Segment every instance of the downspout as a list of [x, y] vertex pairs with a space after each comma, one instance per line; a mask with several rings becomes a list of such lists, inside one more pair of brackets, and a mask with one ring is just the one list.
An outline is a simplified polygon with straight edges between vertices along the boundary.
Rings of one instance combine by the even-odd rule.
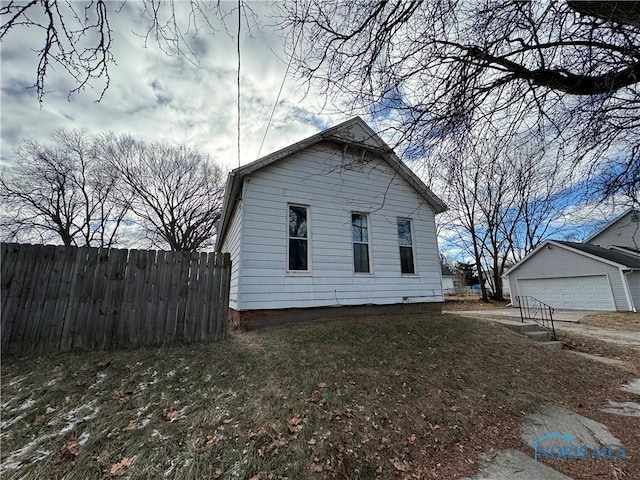
[[627, 270], [626, 272], [620, 267], [620, 274], [623, 287], [627, 301], [629, 310], [635, 313], [637, 312], [632, 299], [629, 288], [628, 281], [626, 277], [633, 270]]

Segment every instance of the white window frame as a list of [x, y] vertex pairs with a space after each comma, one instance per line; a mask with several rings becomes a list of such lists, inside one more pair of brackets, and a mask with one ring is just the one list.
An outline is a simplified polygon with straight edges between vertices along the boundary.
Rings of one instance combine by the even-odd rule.
[[[287, 274], [301, 276], [306, 276], [310, 275], [312, 270], [311, 239], [311, 210], [310, 205], [307, 205], [299, 203], [287, 203], [286, 214], [286, 256], [285, 260], [286, 264], [286, 270]], [[289, 260], [290, 240], [292, 239], [303, 239], [307, 241], [307, 270], [291, 270], [289, 267]], [[290, 237], [289, 220], [289, 213], [290, 207], [296, 207], [305, 208], [307, 215], [306, 222], [307, 220], [307, 235], [306, 239], [301, 237]]]
[[[371, 216], [368, 212], [352, 211], [351, 210], [349, 218], [349, 231], [351, 242], [352, 271], [355, 276], [369, 276], [373, 275], [372, 245], [371, 224]], [[354, 214], [366, 216], [367, 220], [367, 224], [368, 242], [355, 242], [353, 239], [353, 216]], [[362, 244], [366, 244], [368, 248], [368, 272], [356, 272], [355, 267], [355, 258], [353, 248], [354, 243]]]
[[[400, 271], [402, 276], [408, 276], [412, 277], [418, 275], [417, 260], [416, 248], [414, 240], [414, 223], [412, 218], [406, 217], [396, 217], [396, 233], [398, 244], [398, 248]], [[397, 229], [399, 220], [408, 220], [410, 224], [411, 245], [413, 265], [414, 273], [406, 273], [402, 272], [402, 265], [401, 248], [408, 248], [408, 245], [400, 245], [400, 238]]]

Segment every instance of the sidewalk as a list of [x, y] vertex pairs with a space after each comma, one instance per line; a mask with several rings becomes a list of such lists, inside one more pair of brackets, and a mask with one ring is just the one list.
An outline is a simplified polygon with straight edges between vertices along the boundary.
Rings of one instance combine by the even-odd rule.
[[[512, 308], [479, 310], [461, 311], [450, 311], [444, 310], [443, 313], [456, 314], [466, 316], [472, 315], [477, 316], [501, 317], [516, 318], [520, 321], [520, 309], [513, 307]], [[554, 310], [553, 315], [554, 321], [578, 323], [581, 319], [587, 315], [601, 312], [582, 310]]]

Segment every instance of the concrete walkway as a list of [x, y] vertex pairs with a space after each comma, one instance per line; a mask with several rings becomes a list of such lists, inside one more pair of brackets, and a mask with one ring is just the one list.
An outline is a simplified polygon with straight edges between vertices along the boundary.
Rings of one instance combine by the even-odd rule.
[[[629, 346], [636, 348], [640, 348], [640, 332], [629, 331], [610, 329], [578, 323], [584, 316], [600, 312], [581, 310], [556, 310], [554, 313], [554, 324], [555, 328], [558, 333], [566, 332], [580, 334], [618, 345]], [[504, 323], [513, 322], [520, 322], [520, 316], [519, 309], [515, 308], [507, 308], [505, 309], [471, 310], [467, 311], [450, 311], [444, 310], [442, 313], [462, 316], [464, 317], [485, 319]]]
[[[529, 415], [521, 427], [521, 436], [523, 443], [534, 449], [534, 458], [540, 451], [542, 455], [549, 455], [549, 452], [560, 452], [564, 451], [573, 452], [576, 446], [589, 449], [605, 447], [615, 449], [622, 447], [622, 442], [611, 433], [607, 426], [569, 410], [555, 405], [543, 405], [536, 414]], [[571, 480], [571, 478], [540, 462], [523, 452], [513, 449], [508, 449], [480, 455], [481, 466], [478, 474], [464, 480]], [[610, 414], [637, 417], [640, 413], [640, 405], [634, 402], [617, 402], [609, 401], [609, 406], [602, 410]], [[636, 379], [620, 388], [626, 392], [640, 395], [640, 379]], [[584, 450], [579, 451], [584, 455]]]
[[[465, 316], [496, 317], [516, 318], [520, 320], [520, 310], [517, 308], [506, 308], [502, 309], [490, 309], [480, 310], [458, 311], [450, 311], [444, 310], [443, 313], [460, 315]], [[553, 315], [554, 321], [577, 323], [586, 316], [591, 314], [602, 313], [602, 312], [583, 310], [554, 310]]]

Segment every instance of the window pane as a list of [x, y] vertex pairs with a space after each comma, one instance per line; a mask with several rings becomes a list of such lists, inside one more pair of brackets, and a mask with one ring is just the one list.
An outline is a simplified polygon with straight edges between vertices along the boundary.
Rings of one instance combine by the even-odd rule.
[[403, 219], [399, 218], [397, 221], [399, 244], [402, 246], [412, 246], [411, 229], [411, 221], [408, 219]]
[[289, 270], [301, 270], [305, 271], [308, 270], [307, 253], [307, 240], [301, 239], [289, 239]]
[[362, 214], [352, 213], [352, 236], [354, 242], [368, 242], [368, 235], [367, 214]]
[[413, 251], [412, 247], [402, 247], [401, 245], [400, 250], [401, 269], [402, 273], [410, 274], [414, 274], [415, 272], [413, 256]]
[[358, 273], [370, 273], [369, 266], [368, 244], [355, 243], [353, 244], [354, 258], [354, 271]]
[[298, 206], [289, 206], [289, 237], [307, 238], [307, 208]]

